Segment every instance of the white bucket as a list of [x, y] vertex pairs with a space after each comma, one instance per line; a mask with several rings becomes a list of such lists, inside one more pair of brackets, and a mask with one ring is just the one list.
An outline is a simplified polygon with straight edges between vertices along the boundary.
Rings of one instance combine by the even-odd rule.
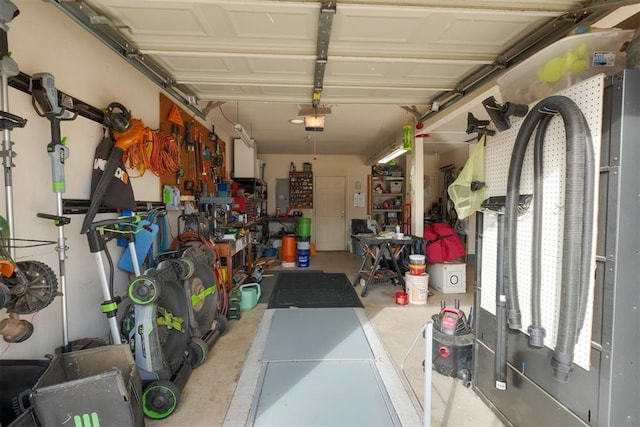
[[424, 305], [427, 303], [429, 275], [425, 273], [421, 275], [413, 275], [409, 273], [405, 273], [405, 279], [406, 291], [409, 297], [408, 299], [410, 304], [420, 305]]

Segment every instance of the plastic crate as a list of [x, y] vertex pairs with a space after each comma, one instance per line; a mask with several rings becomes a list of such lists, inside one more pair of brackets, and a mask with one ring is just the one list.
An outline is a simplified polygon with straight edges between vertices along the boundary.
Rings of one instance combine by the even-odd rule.
[[144, 420], [141, 402], [142, 384], [129, 346], [123, 344], [100, 347], [60, 354], [55, 357], [34, 387], [30, 400], [39, 424], [44, 426], [65, 425], [75, 425], [107, 427], [144, 426]]

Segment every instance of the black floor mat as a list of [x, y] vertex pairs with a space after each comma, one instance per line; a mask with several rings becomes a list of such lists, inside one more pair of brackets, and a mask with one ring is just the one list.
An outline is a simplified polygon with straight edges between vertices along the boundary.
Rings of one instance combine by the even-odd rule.
[[292, 272], [279, 274], [270, 298], [268, 308], [287, 308], [291, 307], [306, 308], [352, 307], [364, 308], [347, 276], [343, 273], [298, 273]]
[[[273, 290], [276, 282], [278, 278], [281, 274], [290, 274], [295, 272], [291, 272], [276, 270], [270, 270], [265, 274], [269, 277], [263, 277], [260, 283], [261, 287], [261, 295], [258, 303], [267, 303], [270, 301]], [[296, 270], [295, 273], [307, 274], [310, 273], [322, 273], [322, 270]]]

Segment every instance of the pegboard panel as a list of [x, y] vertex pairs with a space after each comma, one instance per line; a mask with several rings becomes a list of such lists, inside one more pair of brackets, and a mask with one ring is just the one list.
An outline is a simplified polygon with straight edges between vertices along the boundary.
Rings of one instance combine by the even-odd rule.
[[[201, 196], [205, 186], [208, 194], [213, 195], [216, 191], [216, 183], [225, 179], [226, 175], [225, 161], [226, 143], [220, 139], [214, 144], [209, 140], [210, 132], [205, 126], [195, 119], [193, 115], [178, 107], [179, 113], [184, 123], [191, 123], [193, 136], [195, 140], [200, 134], [199, 142], [190, 150], [186, 143], [186, 130], [184, 126], [180, 126], [178, 130], [180, 143], [179, 147], [180, 153], [180, 164], [183, 174], [180, 184], [177, 183], [177, 175], [173, 173], [167, 173], [160, 176], [160, 189], [161, 193], [164, 185], [170, 185], [178, 187], [182, 195]], [[159, 130], [170, 136], [172, 123], [168, 119], [175, 102], [160, 92], [159, 97]], [[222, 159], [221, 164], [217, 167], [213, 160], [218, 150]], [[193, 190], [187, 189], [185, 185], [189, 181], [193, 183]], [[198, 150], [198, 156], [194, 150]]]
[[[557, 115], [550, 123], [544, 140], [544, 171], [543, 228], [541, 236], [533, 236], [533, 205], [518, 217], [517, 230], [518, 234], [517, 261], [518, 293], [524, 334], [531, 321], [530, 299], [531, 281], [531, 243], [534, 238], [541, 239], [542, 250], [541, 295], [541, 310], [542, 324], [546, 330], [545, 346], [553, 350], [555, 344], [560, 300], [560, 287], [562, 266], [565, 164], [565, 132], [563, 119]], [[519, 118], [511, 118], [512, 128], [487, 138], [485, 150], [485, 175], [487, 186], [487, 196], [505, 196], [511, 155], [517, 134], [523, 120]], [[598, 170], [600, 151], [604, 82], [604, 75], [600, 74], [557, 93], [573, 99], [584, 115], [590, 128], [595, 156], [596, 198], [597, 202]], [[495, 213], [485, 212], [483, 228], [481, 307], [495, 315], [495, 295], [497, 252], [497, 222]], [[592, 273], [586, 316], [575, 350], [574, 363], [589, 370], [594, 277]], [[534, 142], [533, 137], [528, 145], [523, 165], [520, 187], [521, 194], [533, 194], [533, 152]], [[594, 221], [593, 267], [595, 271], [595, 241], [597, 221]], [[597, 213], [596, 205], [593, 214]]]

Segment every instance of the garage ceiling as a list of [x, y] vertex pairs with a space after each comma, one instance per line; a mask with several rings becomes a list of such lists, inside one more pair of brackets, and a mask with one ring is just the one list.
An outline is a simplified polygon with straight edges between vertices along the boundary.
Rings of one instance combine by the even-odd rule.
[[[585, 17], [603, 14], [602, 2], [610, 10], [625, 2], [608, 1], [528, 0], [453, 0], [449, 1], [409, 0], [398, 2], [377, 0], [359, 1], [192, 0], [188, 1], [144, 0], [103, 0], [69, 1], [59, 0], [56, 4], [156, 81], [201, 111], [222, 130], [233, 136], [232, 123], [240, 123], [257, 142], [259, 153], [304, 154], [374, 154], [400, 138], [402, 125], [429, 117], [434, 101], [444, 106], [479, 85], [484, 75], [504, 68], [518, 61], [518, 55], [562, 36]], [[442, 151], [469, 140], [464, 119], [447, 123], [446, 130], [430, 129], [425, 151]], [[291, 125], [288, 120], [297, 116], [299, 108], [313, 105], [332, 107], [323, 132], [305, 132], [303, 125]], [[592, 8], [573, 14], [587, 5]]]

